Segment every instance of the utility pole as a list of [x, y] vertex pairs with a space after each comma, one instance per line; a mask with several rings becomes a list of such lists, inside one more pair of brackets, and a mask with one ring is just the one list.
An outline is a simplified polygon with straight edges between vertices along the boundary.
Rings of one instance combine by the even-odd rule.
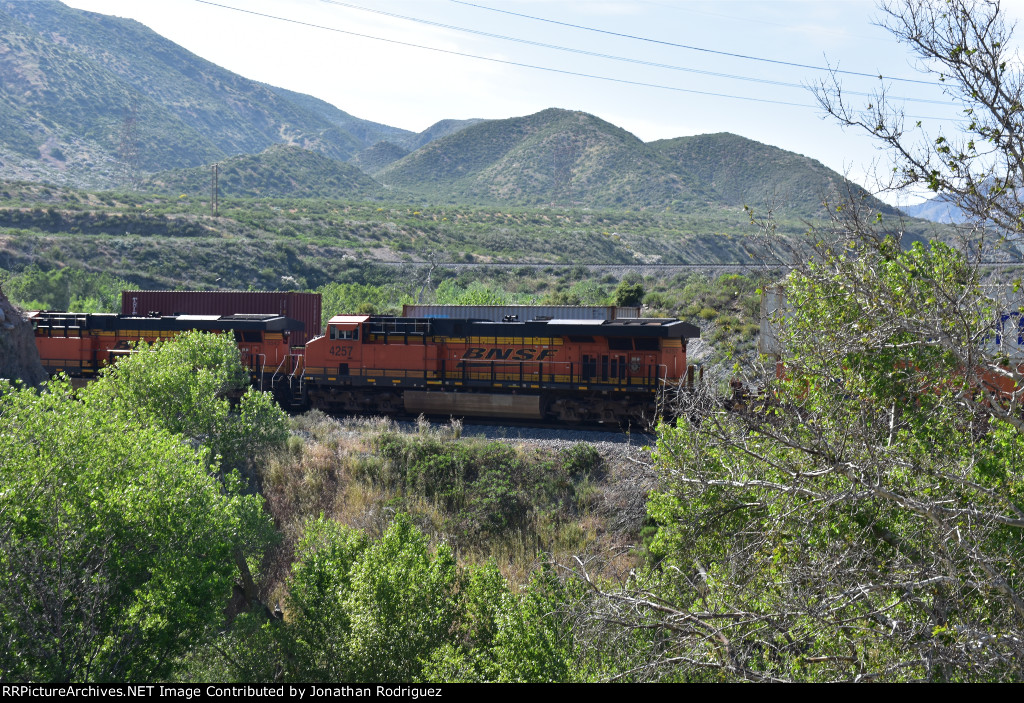
[[134, 98], [130, 98], [125, 108], [119, 138], [118, 152], [121, 163], [121, 187], [129, 191], [137, 191], [140, 183], [139, 164], [138, 109]]
[[213, 216], [217, 217], [219, 213], [218, 200], [218, 177], [219, 165], [215, 163], [212, 167], [212, 194], [211, 207]]

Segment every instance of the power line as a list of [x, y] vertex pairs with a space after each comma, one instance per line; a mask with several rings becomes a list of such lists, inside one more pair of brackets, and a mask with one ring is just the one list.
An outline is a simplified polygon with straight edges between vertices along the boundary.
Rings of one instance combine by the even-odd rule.
[[463, 0], [449, 0], [454, 3], [489, 11], [582, 30], [613, 36], [689, 50], [749, 60], [839, 74], [873, 78], [933, 86], [937, 86], [935, 82], [836, 69], [828, 67], [816, 66], [710, 49], [622, 33], [565, 22], [550, 19], [486, 6]]
[[[435, 21], [403, 15], [373, 8], [369, 8], [337, 0], [320, 0], [325, 3], [408, 21], [451, 30], [538, 47], [646, 66], [763, 84], [807, 90], [807, 87], [801, 84], [703, 70], [608, 54], [536, 41], [457, 26]], [[948, 100], [943, 101], [929, 99], [891, 96], [890, 99], [912, 102], [945, 105], [949, 104]], [[870, 93], [846, 91], [850, 95], [865, 97], [876, 97]]]
[[816, 105], [704, 91], [591, 74], [500, 59], [422, 45], [355, 32], [236, 7], [206, 0], [194, 0], [199, 3], [274, 20], [347, 35], [446, 54], [524, 68], [539, 70], [571, 76], [588, 78], [623, 84], [694, 94], [743, 100], [765, 103], [816, 109]]
[[[817, 109], [817, 105], [698, 90], [611, 77], [512, 61], [433, 47], [355, 32], [236, 7], [206, 0], [194, 0], [198, 3], [273, 20], [387, 43], [500, 64], [604, 81], [683, 93], [726, 98], [768, 104]], [[918, 119], [942, 119], [930, 117], [906, 115]]]

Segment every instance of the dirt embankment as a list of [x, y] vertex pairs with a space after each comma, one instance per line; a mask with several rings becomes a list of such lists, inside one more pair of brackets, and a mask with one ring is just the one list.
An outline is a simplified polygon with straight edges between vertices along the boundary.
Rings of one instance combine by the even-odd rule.
[[35, 343], [32, 325], [22, 317], [22, 313], [11, 304], [0, 289], [0, 379], [19, 380], [29, 385], [35, 386], [45, 381], [48, 377], [40, 362], [38, 351]]

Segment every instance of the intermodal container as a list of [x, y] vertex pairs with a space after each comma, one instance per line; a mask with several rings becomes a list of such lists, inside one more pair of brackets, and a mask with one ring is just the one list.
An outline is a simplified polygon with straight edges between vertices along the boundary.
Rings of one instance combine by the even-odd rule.
[[317, 293], [308, 293], [289, 291], [184, 291], [126, 290], [122, 293], [122, 315], [144, 316], [152, 314], [169, 315], [184, 314], [207, 315], [256, 314], [271, 314], [289, 317], [302, 321], [305, 325], [305, 331], [293, 333], [291, 345], [303, 345], [310, 339], [319, 335], [321, 328], [321, 295]]

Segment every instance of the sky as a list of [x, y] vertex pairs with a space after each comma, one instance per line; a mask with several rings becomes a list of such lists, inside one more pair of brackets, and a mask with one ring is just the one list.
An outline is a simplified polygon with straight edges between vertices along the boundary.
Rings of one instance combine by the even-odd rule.
[[[808, 156], [877, 192], [872, 174], [891, 165], [887, 154], [865, 134], [841, 127], [824, 113], [810, 88], [830, 79], [829, 68], [838, 69], [843, 90], [858, 106], [882, 85], [905, 111], [922, 122], [931, 135], [955, 131], [960, 109], [933, 78], [920, 72], [912, 52], [878, 24], [885, 17], [870, 0], [356, 0], [62, 0], [74, 8], [135, 19], [201, 57], [248, 78], [318, 97], [357, 117], [418, 132], [443, 119], [509, 118], [553, 107], [589, 112], [647, 141], [725, 131]], [[896, 205], [919, 202], [920, 194], [886, 194], [883, 198]], [[1002, 2], [1011, 18], [1024, 17], [1024, 0]]]

